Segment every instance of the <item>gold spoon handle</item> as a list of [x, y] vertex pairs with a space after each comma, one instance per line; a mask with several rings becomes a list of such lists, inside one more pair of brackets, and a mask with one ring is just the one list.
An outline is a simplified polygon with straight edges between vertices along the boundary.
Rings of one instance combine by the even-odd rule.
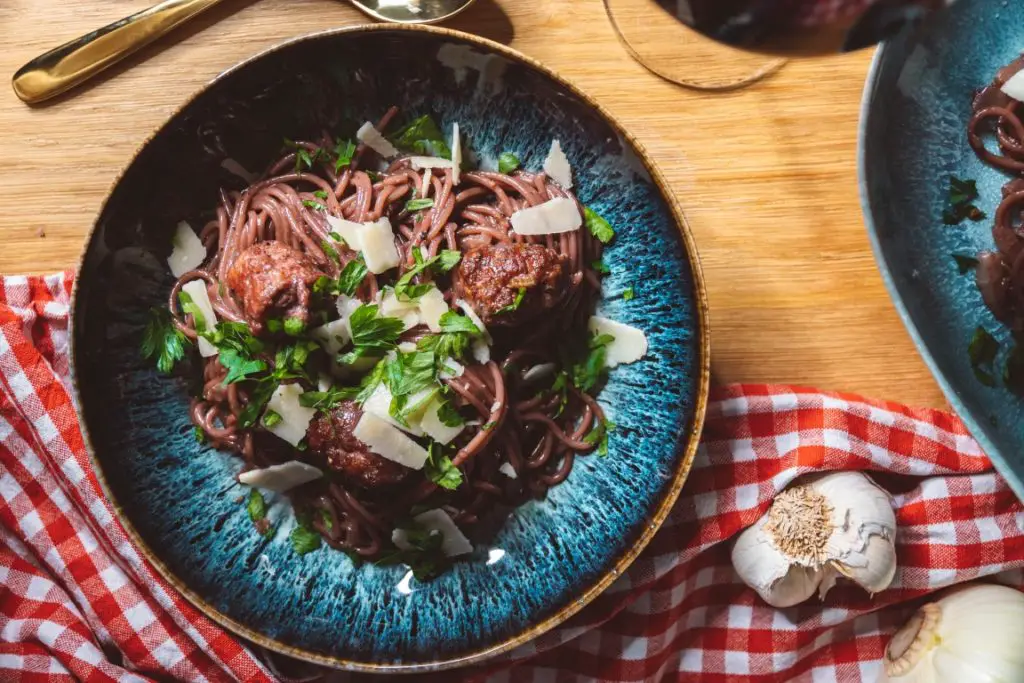
[[12, 83], [15, 92], [20, 99], [30, 104], [41, 102], [76, 86], [165, 34], [221, 0], [166, 0], [165, 1], [64, 44], [30, 61], [15, 73]]

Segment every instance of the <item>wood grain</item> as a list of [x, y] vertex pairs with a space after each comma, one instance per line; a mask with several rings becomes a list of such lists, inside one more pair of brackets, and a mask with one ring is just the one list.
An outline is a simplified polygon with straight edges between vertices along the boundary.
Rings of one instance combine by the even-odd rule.
[[[716, 382], [786, 382], [854, 392], [921, 405], [946, 404], [901, 324], [874, 264], [859, 207], [855, 163], [858, 108], [871, 52], [793, 63], [755, 87], [726, 94], [700, 94], [660, 80], [633, 61], [618, 41], [600, 0], [480, 0], [449, 26], [507, 43], [553, 67], [602, 102], [649, 150], [685, 206], [702, 258], [711, 307], [713, 376]], [[25, 107], [9, 89], [0, 98], [0, 177], [5, 209], [0, 218], [0, 272], [42, 272], [75, 267], [86, 233], [108, 189], [135, 149], [192, 92], [233, 63], [293, 35], [365, 21], [350, 5], [331, 0], [226, 0], [224, 4], [85, 88], [40, 108]], [[9, 75], [27, 60], [59, 43], [145, 7], [147, 0], [67, 3], [54, 0], [10, 0], [0, 5], [0, 33], [5, 39], [0, 71]], [[698, 72], [707, 65], [682, 47], [678, 58]]]

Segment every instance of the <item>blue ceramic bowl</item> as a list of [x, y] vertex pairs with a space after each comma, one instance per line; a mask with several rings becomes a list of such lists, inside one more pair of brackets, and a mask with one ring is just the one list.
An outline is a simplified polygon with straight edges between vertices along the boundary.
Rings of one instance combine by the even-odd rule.
[[[569, 617], [611, 583], [646, 545], [678, 495], [696, 447], [708, 386], [708, 340], [704, 292], [693, 246], [680, 209], [643, 151], [604, 110], [559, 77], [527, 58], [486, 40], [437, 29], [374, 26], [316, 34], [281, 45], [223, 74], [179, 110], [138, 152], [107, 200], [88, 243], [74, 298], [73, 363], [83, 425], [100, 478], [127, 528], [159, 571], [210, 617], [258, 644], [307, 660], [357, 670], [384, 672], [433, 670], [478, 661], [527, 641]], [[262, 168], [279, 153], [282, 137], [300, 138], [376, 117], [394, 103], [407, 115], [432, 114], [447, 127], [457, 120], [470, 147], [484, 160], [504, 150], [515, 150], [527, 168], [540, 167], [553, 136], [559, 138], [576, 172], [578, 197], [610, 220], [619, 233], [605, 260], [612, 269], [600, 307], [606, 315], [646, 330], [651, 350], [643, 361], [616, 369], [599, 398], [616, 424], [608, 457], [580, 457], [567, 482], [515, 511], [490, 541], [431, 584], [408, 583], [403, 567], [354, 566], [344, 554], [325, 549], [298, 557], [286, 539], [294, 515], [286, 499], [273, 497], [269, 516], [280, 528], [269, 542], [253, 532], [235, 478], [241, 460], [195, 443], [188, 417], [188, 382], [160, 376], [137, 352], [146, 309], [165, 303], [174, 281], [164, 265], [174, 224], [183, 219], [201, 223], [215, 205], [218, 188], [240, 182], [220, 165], [228, 157], [250, 169]], [[479, 68], [452, 69], [434, 58], [444, 44], [464, 46], [484, 57]], [[637, 298], [625, 302], [618, 293], [632, 284]]]
[[[878, 49], [863, 97], [859, 162], [863, 208], [878, 263], [906, 326], [952, 405], [1020, 497], [1024, 495], [1024, 402], [1002, 386], [986, 387], [975, 378], [967, 351], [972, 334], [980, 324], [1002, 342], [998, 365], [1002, 365], [1011, 345], [1011, 334], [986, 310], [971, 273], [960, 275], [952, 254], [974, 254], [983, 249], [994, 249], [991, 220], [1007, 176], [979, 161], [967, 142], [966, 128], [974, 89], [989, 83], [999, 69], [1024, 51], [1024, 3], [999, 0], [963, 0], [927, 22], [919, 31], [899, 37]], [[980, 195], [978, 206], [990, 216], [988, 220], [947, 227], [941, 218], [948, 200], [949, 175], [976, 180]]]

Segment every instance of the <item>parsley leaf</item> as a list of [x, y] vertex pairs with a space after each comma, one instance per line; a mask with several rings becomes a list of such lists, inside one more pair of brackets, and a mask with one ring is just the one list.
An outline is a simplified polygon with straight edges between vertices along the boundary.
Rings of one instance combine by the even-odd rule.
[[580, 391], [588, 392], [603, 380], [606, 372], [606, 346], [615, 339], [611, 335], [603, 334], [602, 335], [592, 336], [588, 345], [588, 353], [585, 360], [572, 366], [572, 382]]
[[972, 368], [978, 381], [987, 386], [991, 387], [996, 385], [994, 366], [995, 359], [999, 349], [999, 344], [991, 334], [981, 326], [978, 326], [967, 349]]
[[601, 419], [584, 438], [584, 442], [593, 445], [597, 445], [597, 452], [600, 457], [605, 457], [608, 453], [608, 433], [616, 427], [615, 423], [606, 419]]
[[179, 291], [179, 300], [183, 313], [187, 315], [191, 315], [193, 319], [193, 325], [196, 330], [204, 330], [206, 326], [205, 323], [205, 318], [200, 308], [193, 300], [190, 294], [184, 291]]
[[160, 372], [166, 374], [171, 372], [176, 362], [184, 358], [184, 345], [189, 341], [183, 332], [179, 330], [174, 322], [170, 313], [166, 308], [151, 308], [149, 315], [149, 319], [143, 332], [140, 351], [144, 359], [156, 359], [157, 367]]
[[283, 322], [283, 329], [286, 334], [293, 337], [300, 336], [305, 330], [305, 323], [300, 318], [290, 317]]
[[611, 272], [608, 266], [601, 260], [595, 260], [591, 265], [596, 272], [601, 275], [607, 275]]
[[411, 283], [413, 278], [429, 268], [440, 275], [448, 272], [461, 260], [461, 252], [454, 250], [443, 250], [430, 259], [421, 260], [422, 256], [417, 256], [419, 250], [415, 250], [414, 257], [418, 259], [416, 264], [401, 276], [394, 286], [395, 294], [398, 299], [405, 301], [416, 299], [426, 293], [434, 285], [430, 284], [423, 284], [415, 285]]
[[227, 348], [233, 349], [248, 357], [258, 354], [264, 350], [264, 343], [253, 335], [247, 324], [240, 322], [221, 321], [217, 324], [214, 332], [203, 334], [207, 339], [220, 350]]
[[975, 180], [962, 180], [954, 176], [950, 176], [950, 185], [948, 193], [948, 206], [943, 213], [943, 222], [947, 225], [957, 225], [967, 218], [973, 221], [981, 221], [988, 216], [972, 203], [979, 196]]
[[[300, 514], [296, 513], [296, 525], [289, 534], [289, 540], [294, 551], [301, 556], [320, 548], [322, 543], [322, 538], [318, 532], [312, 527], [308, 514]], [[329, 516], [324, 518], [329, 520]]]
[[504, 174], [508, 174], [519, 168], [521, 164], [519, 159], [513, 152], [504, 152], [499, 156], [498, 163], [498, 172]]
[[588, 207], [584, 207], [584, 214], [585, 224], [590, 233], [602, 243], [607, 244], [613, 239], [615, 234], [609, 222]]
[[971, 255], [955, 254], [950, 254], [955, 261], [960, 275], [965, 275], [976, 267], [980, 261]]
[[392, 142], [398, 147], [412, 150], [422, 155], [435, 156], [451, 160], [452, 153], [448, 145], [445, 141], [444, 136], [437, 125], [429, 115], [424, 115], [415, 119], [396, 132], [392, 138]]
[[319, 392], [305, 392], [299, 396], [299, 402], [302, 406], [323, 411], [329, 411], [338, 404], [343, 401], [356, 398], [359, 393], [359, 388], [353, 387], [344, 387], [332, 386], [327, 391]]
[[320, 189], [322, 190], [317, 190], [312, 193], [317, 198], [323, 201], [327, 201], [328, 197], [328, 191]]
[[405, 210], [409, 212], [414, 212], [425, 209], [432, 208], [434, 205], [434, 199], [430, 198], [423, 199], [413, 199], [408, 201], [405, 206]]
[[256, 522], [263, 520], [266, 516], [266, 504], [261, 492], [256, 488], [251, 489], [248, 497], [246, 506], [249, 517], [251, 521]]
[[337, 290], [339, 294], [343, 294], [348, 296], [352, 296], [364, 280], [368, 272], [363, 255], [359, 253], [359, 256], [348, 263], [339, 276], [337, 283]]
[[396, 347], [399, 338], [404, 330], [404, 323], [401, 319], [389, 317], [377, 317], [378, 306], [374, 304], [363, 304], [352, 313], [349, 319], [354, 349], [340, 357], [338, 361], [344, 364], [352, 364], [355, 360], [375, 351], [387, 351]]
[[451, 564], [450, 559], [445, 556], [442, 549], [443, 537], [439, 532], [429, 532], [410, 522], [400, 527], [406, 531], [407, 541], [411, 548], [405, 550], [396, 550], [382, 554], [373, 564], [383, 566], [403, 564], [409, 567], [418, 581], [425, 582], [429, 581], [443, 573]]
[[264, 361], [250, 358], [248, 354], [231, 347], [226, 347], [219, 350], [218, 359], [222, 366], [226, 368], [228, 372], [223, 381], [224, 386], [247, 379], [252, 375], [265, 371], [268, 367]]
[[251, 427], [255, 424], [260, 413], [276, 389], [279, 383], [274, 381], [260, 381], [249, 394], [249, 401], [243, 409], [238, 418], [238, 424], [243, 428], [247, 428]]
[[458, 427], [465, 424], [465, 420], [450, 401], [446, 400], [442, 400], [438, 406], [437, 415], [440, 422], [444, 425], [450, 427]]
[[340, 173], [343, 168], [350, 165], [354, 156], [356, 150], [356, 146], [351, 140], [347, 139], [338, 142], [334, 150], [334, 154], [336, 158], [335, 165], [335, 172]]
[[282, 416], [274, 410], [268, 408], [264, 413], [262, 420], [263, 427], [270, 428], [281, 422]]
[[327, 207], [322, 203], [315, 200], [306, 199], [301, 201], [305, 207], [320, 211], [326, 211]]
[[428, 457], [425, 464], [425, 472], [428, 479], [442, 488], [449, 490], [456, 490], [463, 482], [463, 477], [459, 469], [454, 465], [449, 457], [443, 454], [441, 445], [431, 442], [428, 451]]
[[467, 316], [451, 311], [447, 311], [440, 317], [439, 321], [440, 327], [443, 333], [464, 333], [474, 335], [482, 334], [482, 332], [472, 320]]
[[207, 437], [205, 432], [200, 426], [195, 426], [193, 430], [193, 434], [196, 441], [200, 444], [205, 444], [207, 441]]
[[340, 264], [340, 257], [336, 249], [326, 240], [322, 240], [320, 245], [325, 254], [329, 258], [336, 263]]
[[[436, 357], [433, 352], [419, 351], [408, 353], [396, 351], [394, 358], [385, 361], [383, 380], [387, 385], [392, 397], [389, 414], [402, 424], [406, 424], [406, 418], [421, 411], [429, 401], [433, 399], [439, 389], [436, 383], [437, 366]], [[409, 400], [412, 396], [433, 387], [433, 390], [419, 397], [415, 403], [409, 405]]]
[[513, 302], [499, 309], [495, 313], [496, 315], [508, 312], [513, 312], [518, 309], [522, 302], [526, 292], [525, 288], [520, 287], [518, 290]]
[[622, 299], [625, 301], [629, 301], [635, 299], [635, 292], [634, 287], [631, 286], [623, 290], [622, 295]]

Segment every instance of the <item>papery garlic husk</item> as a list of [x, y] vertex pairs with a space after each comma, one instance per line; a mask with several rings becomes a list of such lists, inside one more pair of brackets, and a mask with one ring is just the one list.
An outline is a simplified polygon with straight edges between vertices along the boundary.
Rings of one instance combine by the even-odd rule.
[[889, 495], [860, 472], [836, 472], [803, 479], [779, 494], [766, 515], [739, 535], [732, 551], [733, 564], [742, 580], [757, 591], [768, 604], [778, 607], [788, 607], [804, 601], [817, 591], [822, 599], [840, 576], [856, 582], [872, 594], [890, 586], [896, 570], [895, 538], [896, 522]]
[[948, 591], [934, 602], [924, 605], [891, 639], [886, 649], [884, 660], [885, 671], [891, 683], [980, 683], [1024, 681], [1024, 592], [1002, 585], [974, 583]]

